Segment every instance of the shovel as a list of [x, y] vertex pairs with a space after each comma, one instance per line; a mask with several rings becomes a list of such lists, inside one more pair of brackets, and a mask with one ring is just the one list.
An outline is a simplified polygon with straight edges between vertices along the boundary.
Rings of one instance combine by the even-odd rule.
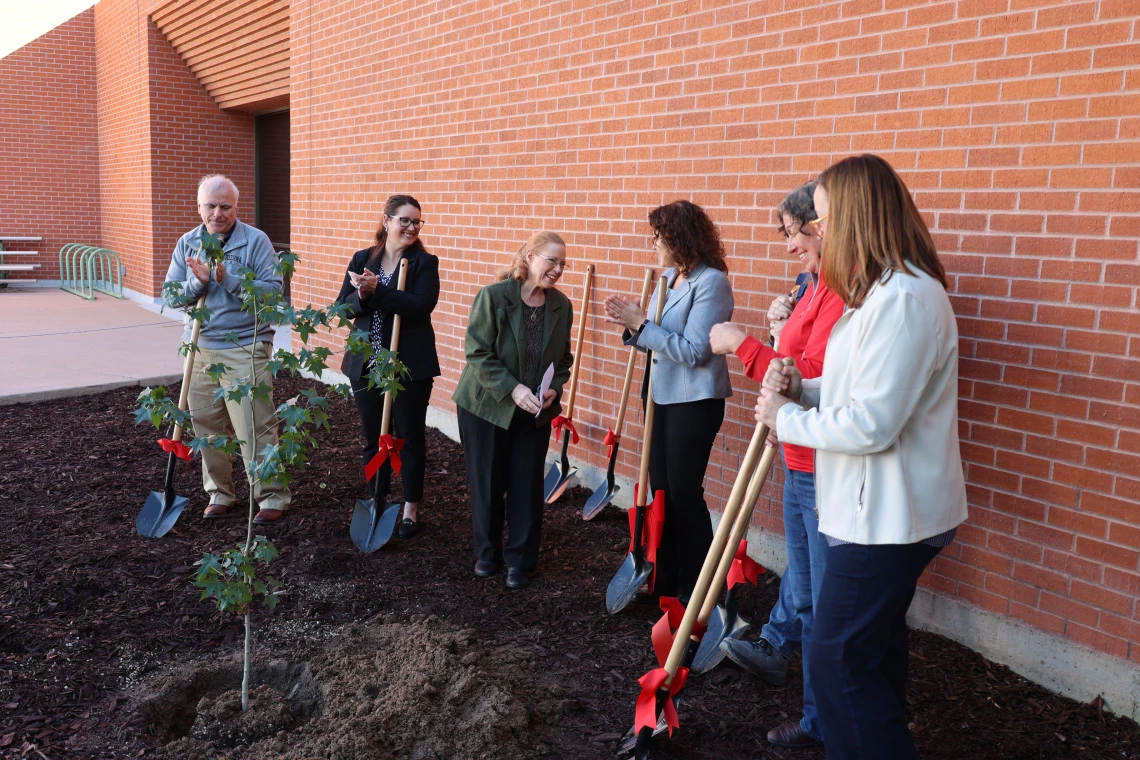
[[[642, 452], [638, 483], [635, 489], [632, 537], [629, 553], [607, 588], [606, 607], [609, 614], [614, 614], [626, 607], [643, 585], [649, 580], [654, 568], [654, 563], [648, 555], [646, 543], [646, 531], [647, 501], [649, 489], [648, 475], [655, 409], [652, 393], [654, 374], [650, 369], [646, 399], [646, 405]], [[660, 280], [657, 299], [655, 323], [660, 324], [668, 291], [668, 280], [664, 275]], [[649, 507], [660, 519], [664, 510], [664, 491], [658, 491]], [[652, 367], [652, 351], [647, 353], [647, 367]], [[651, 545], [654, 552], [656, 541], [652, 541]]]
[[[620, 405], [614, 429], [608, 431], [604, 443], [610, 447], [606, 478], [604, 482], [595, 489], [583, 508], [583, 520], [591, 520], [609, 504], [619, 489], [615, 482], [615, 470], [620, 442], [630, 389], [638, 352], [636, 348], [630, 346]], [[646, 312], [653, 273], [653, 269], [646, 269], [640, 303], [641, 311]]]
[[[768, 426], [758, 424], [751, 439], [700, 574], [662, 667], [652, 670], [639, 680], [642, 690], [638, 700], [634, 727], [619, 744], [619, 750], [627, 752], [632, 743], [636, 760], [648, 760], [651, 738], [661, 731], [679, 726], [676, 707], [701, 641], [703, 629], [710, 616], [733, 561], [735, 551], [728, 553], [727, 548], [738, 544], [749, 523], [737, 520], [750, 493], [757, 495], [775, 459], [776, 447], [765, 449], [764, 442], [768, 434]], [[791, 359], [785, 359], [785, 364], [791, 364]]]
[[552, 504], [559, 498], [576, 477], [578, 469], [571, 466], [568, 457], [568, 448], [572, 437], [575, 444], [579, 442], [579, 436], [573, 424], [573, 416], [576, 392], [582, 355], [582, 350], [594, 270], [594, 265], [586, 265], [584, 288], [572, 368], [566, 414], [557, 416], [551, 423], [556, 435], [564, 427], [561, 458], [551, 466], [544, 479], [543, 490], [546, 504]]
[[[163, 491], [151, 491], [136, 520], [136, 530], [140, 535], [150, 538], [160, 538], [173, 527], [189, 500], [187, 497], [175, 495], [173, 482], [176, 457], [190, 462], [192, 455], [188, 447], [181, 443], [181, 425], [176, 425], [170, 438], [160, 440], [159, 444], [164, 450], [169, 452]], [[179, 410], [186, 411], [190, 383], [192, 378], [196, 349], [201, 327], [200, 321], [195, 320], [191, 333], [190, 348], [184, 361], [184, 371], [178, 405]], [[197, 301], [197, 308], [201, 309], [205, 299], [205, 294]]]
[[[381, 495], [377, 494], [380, 470], [387, 460], [391, 459], [392, 475], [398, 475], [400, 470], [399, 452], [403, 446], [403, 441], [389, 435], [393, 399], [392, 392], [385, 392], [378, 452], [365, 468], [366, 475], [372, 483], [373, 499], [357, 499], [350, 526], [350, 535], [356, 547], [364, 553], [372, 553], [388, 542], [393, 536], [401, 508], [401, 503], [380, 502]], [[397, 352], [402, 320], [401, 315], [396, 314], [393, 319], [392, 335], [390, 343], [390, 352]], [[407, 273], [407, 259], [400, 259], [397, 290], [404, 291]]]
[[[691, 672], [700, 674], [709, 671], [722, 661], [725, 655], [719, 644], [726, 638], [741, 639], [750, 626], [737, 612], [735, 578], [728, 578], [729, 586], [725, 594], [724, 606], [714, 605], [716, 596], [711, 594], [705, 601], [705, 607], [714, 606], [710, 611], [702, 610], [698, 620], [707, 620], [706, 629], [691, 665]], [[754, 569], [759, 567], [746, 556], [747, 543], [744, 539], [757, 501], [770, 469], [775, 452], [775, 448], [766, 449], [759, 465], [753, 475], [718, 569], [716, 577], [729, 576], [734, 564], [739, 561], [742, 569], [750, 563]], [[746, 577], [748, 573], [742, 571], [742, 576]]]

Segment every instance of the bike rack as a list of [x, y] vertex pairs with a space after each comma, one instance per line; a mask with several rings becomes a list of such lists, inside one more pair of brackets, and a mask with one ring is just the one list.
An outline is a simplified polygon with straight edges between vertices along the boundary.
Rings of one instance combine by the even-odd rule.
[[[96, 291], [124, 300], [121, 272], [121, 262], [117, 254], [108, 249], [77, 243], [70, 243], [63, 246], [59, 251], [60, 288], [88, 300], [94, 300]], [[114, 292], [117, 285], [118, 292]]]

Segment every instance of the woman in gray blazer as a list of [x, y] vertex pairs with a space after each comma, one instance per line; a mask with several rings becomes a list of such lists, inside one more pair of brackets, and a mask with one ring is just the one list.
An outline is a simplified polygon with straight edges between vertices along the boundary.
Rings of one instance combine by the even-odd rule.
[[653, 398], [656, 406], [650, 458], [651, 489], [665, 491], [665, 524], [657, 558], [655, 583], [650, 600], [663, 596], [689, 598], [714, 535], [702, 485], [713, 444], [724, 418], [726, 398], [732, 395], [726, 358], [712, 353], [709, 337], [712, 326], [731, 318], [734, 306], [723, 246], [716, 227], [702, 208], [688, 201], [677, 201], [654, 209], [647, 218], [654, 233], [652, 244], [666, 270], [669, 290], [656, 293], [650, 312], [655, 312], [657, 299], [666, 298], [661, 325], [654, 324], [634, 302], [614, 295], [605, 301], [607, 321], [624, 326], [623, 342], [652, 352]]

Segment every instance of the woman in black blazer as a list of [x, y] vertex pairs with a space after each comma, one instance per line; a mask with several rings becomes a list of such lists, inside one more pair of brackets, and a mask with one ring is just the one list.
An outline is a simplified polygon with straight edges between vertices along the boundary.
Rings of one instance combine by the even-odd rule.
[[[439, 296], [438, 258], [427, 252], [418, 238], [422, 222], [420, 203], [409, 195], [394, 195], [386, 201], [382, 223], [376, 234], [376, 245], [353, 254], [337, 302], [350, 305], [356, 329], [369, 332], [372, 344], [389, 349], [394, 315], [402, 315], [398, 357], [407, 366], [410, 376], [400, 381], [405, 388], [395, 396], [392, 411], [393, 435], [404, 440], [401, 474], [405, 501], [399, 536], [408, 539], [418, 530], [418, 507], [422, 498], [425, 467], [425, 421], [434, 381], [440, 372], [431, 317]], [[345, 351], [341, 371], [350, 379], [364, 434], [363, 462], [368, 463], [378, 451], [384, 395], [379, 388], [368, 388], [368, 368], [364, 356]], [[378, 500], [388, 499], [391, 471], [389, 462], [384, 463], [378, 475], [372, 497]], [[397, 291], [399, 260], [407, 258], [408, 266], [404, 292]], [[355, 286], [349, 273], [359, 275]]]

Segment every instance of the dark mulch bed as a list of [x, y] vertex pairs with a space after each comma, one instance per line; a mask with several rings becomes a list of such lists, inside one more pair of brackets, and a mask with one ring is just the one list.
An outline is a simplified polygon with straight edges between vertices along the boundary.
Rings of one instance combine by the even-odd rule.
[[[0, 756], [100, 758], [149, 756], [158, 743], [135, 710], [141, 684], [179, 665], [231, 655], [241, 643], [239, 624], [200, 601], [188, 578], [201, 552], [225, 549], [245, 536], [242, 517], [204, 523], [199, 462], [180, 466], [177, 489], [192, 501], [174, 532], [155, 542], [136, 536], [133, 522], [149, 491], [161, 487], [165, 458], [154, 444], [154, 431], [132, 425], [135, 391], [127, 389], [94, 396], [0, 408]], [[354, 549], [347, 532], [353, 500], [364, 492], [358, 452], [358, 422], [350, 402], [333, 401], [333, 432], [319, 435], [320, 446], [294, 486], [295, 506], [286, 523], [264, 531], [283, 552], [273, 571], [291, 591], [275, 613], [257, 612], [256, 658], [301, 661], [326, 644], [339, 625], [381, 617], [388, 621], [432, 614], [451, 629], [471, 629], [488, 645], [511, 645], [536, 657], [535, 691], [563, 696], [561, 712], [534, 715], [534, 741], [551, 759], [612, 757], [614, 739], [631, 725], [638, 677], [654, 665], [648, 631], [659, 612], [634, 606], [611, 618], [604, 612], [604, 589], [624, 556], [628, 533], [624, 515], [612, 509], [588, 525], [577, 518], [587, 492], [577, 488], [547, 512], [541, 567], [530, 589], [511, 592], [498, 579], [474, 579], [463, 458], [459, 446], [434, 431], [421, 535], [365, 557]], [[915, 633], [912, 638], [911, 695], [919, 754], [931, 758], [1135, 758], [1140, 741], [1138, 725], [1052, 694], [938, 635]], [[685, 692], [679, 734], [657, 746], [660, 758], [820, 758], [823, 751], [792, 753], [765, 745], [764, 731], [800, 711], [798, 662], [788, 689], [771, 689], [727, 665], [691, 681]], [[743, 614], [759, 622], [776, 597], [778, 581], [770, 574], [742, 594]], [[292, 396], [306, 382], [283, 380], [277, 398]]]

